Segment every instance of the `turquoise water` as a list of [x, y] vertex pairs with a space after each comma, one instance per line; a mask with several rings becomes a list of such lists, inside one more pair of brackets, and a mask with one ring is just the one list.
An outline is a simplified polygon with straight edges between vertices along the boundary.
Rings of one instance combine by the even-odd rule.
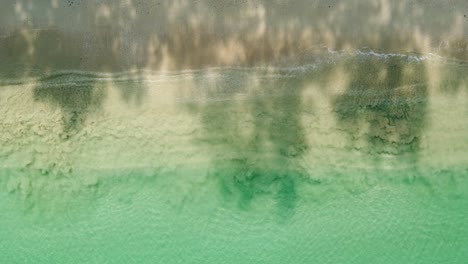
[[[254, 190], [255, 199], [245, 204], [242, 191], [228, 191], [215, 179], [187, 184], [185, 177], [191, 178], [195, 170], [186, 172], [153, 179], [138, 179], [138, 173], [122, 175], [122, 181], [105, 182], [84, 194], [76, 194], [76, 199], [51, 214], [45, 209], [24, 208], [24, 204], [14, 197], [3, 194], [1, 206], [2, 216], [2, 249], [1, 262], [6, 263], [220, 263], [452, 263], [464, 263], [467, 257], [466, 246], [468, 242], [466, 182], [445, 182], [446, 189], [434, 190], [421, 180], [395, 182], [390, 184], [370, 183], [365, 179], [340, 186], [333, 182], [315, 183], [299, 180], [294, 188], [289, 184], [271, 182], [264, 185], [261, 193]], [[467, 178], [467, 171], [436, 173], [432, 177], [455, 177], [451, 173]], [[342, 177], [352, 177], [364, 172], [346, 172]], [[398, 171], [385, 175], [398, 177]], [[350, 189], [344, 192], [341, 187]]]
[[367, 51], [350, 54], [329, 54], [311, 59], [310, 64], [280, 68], [226, 68], [158, 74], [145, 72], [112, 74], [75, 72], [45, 73], [26, 79], [4, 80], [0, 89], [1, 110], [0, 191], [0, 263], [465, 263], [468, 257], [468, 185], [466, 63], [413, 54], [381, 54]]

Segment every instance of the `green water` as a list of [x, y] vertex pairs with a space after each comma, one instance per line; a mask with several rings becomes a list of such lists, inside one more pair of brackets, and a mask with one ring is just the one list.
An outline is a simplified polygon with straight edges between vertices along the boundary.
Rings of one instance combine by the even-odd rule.
[[[454, 191], [452, 185], [437, 193], [419, 180], [397, 182], [390, 184], [369, 183], [366, 179], [345, 184], [346, 192], [332, 183], [311, 183], [301, 179], [294, 183], [258, 183], [263, 187], [261, 193], [254, 189], [255, 200], [246, 202], [243, 192], [237, 193], [228, 190], [215, 179], [188, 183], [186, 178], [192, 178], [195, 170], [155, 179], [138, 179], [138, 173], [124, 175], [122, 180], [103, 183], [89, 194], [74, 194], [78, 197], [52, 215], [45, 210], [25, 209], [23, 204], [11, 196], [2, 195], [1, 263], [231, 263], [458, 263], [464, 263], [467, 257], [468, 234], [467, 217], [468, 202], [465, 190]], [[439, 173], [433, 177], [454, 177], [450, 173], [461, 175], [462, 171]], [[359, 177], [362, 171], [346, 172], [342, 177]], [[466, 181], [446, 184], [468, 185]], [[387, 175], [397, 177], [398, 171]]]
[[0, 263], [466, 263], [468, 255], [468, 163], [466, 63], [412, 55], [382, 55], [369, 52], [321, 56], [306, 66], [283, 68], [231, 68], [158, 74], [146, 73], [101, 74], [76, 72], [44, 73], [26, 80], [4, 80], [0, 89], [0, 144]]

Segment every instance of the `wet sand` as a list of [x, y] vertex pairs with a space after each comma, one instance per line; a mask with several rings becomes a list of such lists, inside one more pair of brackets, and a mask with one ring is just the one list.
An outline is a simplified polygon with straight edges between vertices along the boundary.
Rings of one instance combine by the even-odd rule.
[[101, 1], [97, 3], [75, 0], [71, 2], [44, 0], [34, 2], [17, 0], [3, 5], [0, 15], [3, 24], [0, 30], [0, 52], [3, 62], [34, 64], [47, 71], [58, 69], [78, 69], [90, 71], [117, 71], [146, 68], [157, 70], [174, 70], [236, 65], [237, 66], [268, 65], [285, 60], [295, 63], [300, 63], [304, 55], [311, 51], [324, 49], [353, 51], [366, 48], [385, 53], [432, 53], [463, 60], [467, 59], [467, 48], [468, 20], [465, 16], [468, 8], [466, 1], [454, 0], [449, 2], [431, 1], [401, 1], [397, 4], [387, 0], [345, 1], [191, 1], [184, 0], [172, 1]]

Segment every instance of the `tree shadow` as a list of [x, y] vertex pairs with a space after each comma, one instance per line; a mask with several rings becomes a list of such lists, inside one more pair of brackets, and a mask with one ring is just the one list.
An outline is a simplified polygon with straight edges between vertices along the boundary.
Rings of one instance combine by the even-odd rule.
[[443, 94], [447, 94], [455, 96], [461, 92], [462, 87], [468, 88], [468, 63], [465, 61], [458, 61], [448, 61], [441, 71], [441, 77], [440, 89]]
[[345, 63], [351, 77], [349, 84], [344, 93], [335, 99], [334, 104], [338, 125], [345, 131], [349, 133], [351, 147], [377, 156], [384, 154], [397, 155], [409, 154], [404, 156], [407, 163], [415, 165], [420, 145], [422, 133], [426, 125], [426, 117], [428, 98], [428, 82], [424, 62], [410, 56], [400, 55], [385, 57], [370, 55], [358, 55]]
[[59, 108], [62, 114], [62, 126], [63, 130], [61, 136], [62, 139], [68, 139], [82, 129], [89, 114], [98, 110], [101, 106], [106, 94], [105, 89], [96, 85], [95, 80], [95, 76], [91, 75], [85, 75], [74, 73], [60, 73], [42, 79], [38, 85], [34, 87], [33, 94], [33, 100], [50, 104], [51, 106]]
[[117, 78], [111, 82], [120, 93], [120, 97], [125, 103], [130, 104], [137, 105], [137, 106], [141, 105], [144, 101], [148, 91], [148, 86], [146, 82], [144, 74], [141, 72], [134, 73], [126, 73], [125, 79], [120, 80]]
[[[307, 151], [308, 146], [305, 138], [305, 134], [301, 121], [301, 114], [302, 108], [301, 95], [304, 80], [304, 76], [290, 76], [286, 73], [275, 73], [282, 77], [272, 77], [266, 72], [262, 72], [257, 75], [242, 76], [235, 80], [236, 88], [231, 90], [225, 80], [232, 78], [236, 74], [227, 72], [215, 86], [223, 88], [211, 90], [206, 96], [212, 100], [196, 106], [191, 106], [190, 110], [200, 114], [203, 130], [202, 136], [198, 140], [202, 146], [210, 151], [213, 157], [211, 176], [219, 182], [221, 195], [226, 201], [234, 201], [241, 208], [246, 210], [258, 199], [274, 199], [277, 206], [277, 211], [282, 220], [292, 216], [297, 203], [299, 182], [308, 176], [299, 164], [300, 157]], [[252, 82], [251, 76], [258, 82]], [[208, 86], [200, 83], [204, 88]]]

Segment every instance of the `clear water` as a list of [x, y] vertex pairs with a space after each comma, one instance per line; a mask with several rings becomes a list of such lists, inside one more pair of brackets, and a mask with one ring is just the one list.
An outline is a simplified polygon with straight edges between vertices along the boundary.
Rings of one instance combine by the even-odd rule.
[[362, 53], [332, 53], [311, 57], [309, 63], [289, 67], [225, 68], [167, 73], [133, 72], [111, 74], [64, 71], [38, 74], [31, 78], [4, 79], [0, 88], [0, 144], [0, 263], [466, 263], [468, 256], [468, 124], [467, 67], [465, 62], [451, 61], [431, 55]]

